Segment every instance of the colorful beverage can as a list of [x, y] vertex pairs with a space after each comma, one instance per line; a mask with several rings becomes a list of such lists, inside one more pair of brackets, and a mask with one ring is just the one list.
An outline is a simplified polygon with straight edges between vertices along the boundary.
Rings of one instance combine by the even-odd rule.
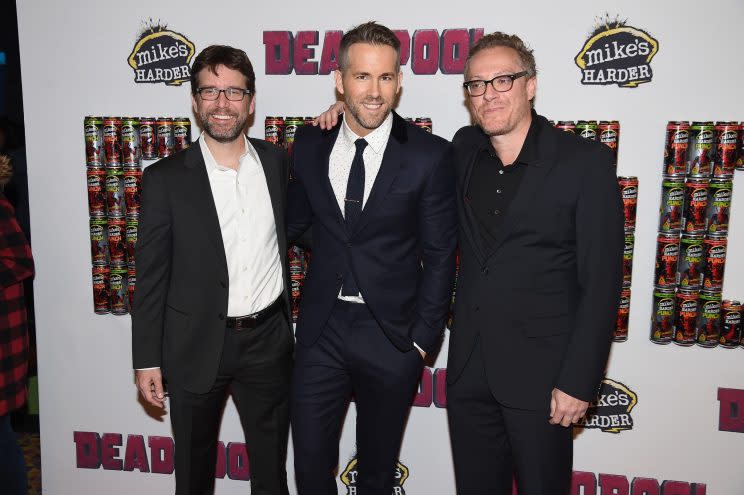
[[288, 256], [288, 262], [291, 288], [290, 293], [292, 320], [296, 322], [299, 311], [299, 307], [301, 295], [301, 290], [304, 280], [304, 272], [303, 268], [304, 262], [304, 254], [303, 249], [293, 244], [289, 249]]
[[733, 179], [714, 179], [709, 182], [706, 220], [708, 233], [728, 233], [733, 184]]
[[164, 158], [171, 155], [175, 152], [175, 148], [173, 130], [173, 120], [170, 118], [158, 117], [157, 122], [157, 148], [158, 158]]
[[574, 121], [558, 121], [558, 122], [555, 126], [555, 127], [564, 131], [567, 132], [574, 134], [576, 133], [576, 125]]
[[109, 290], [111, 305], [111, 313], [117, 315], [128, 314], [128, 272], [126, 268], [112, 268], [110, 271]]
[[304, 124], [304, 119], [301, 117], [287, 117], [285, 120], [285, 124], [284, 145], [289, 155], [291, 156], [293, 150], [293, 146], [297, 129]]
[[124, 175], [124, 187], [125, 207], [126, 217], [129, 219], [136, 219], [139, 217], [140, 205], [142, 171], [138, 169], [131, 170], [125, 170]]
[[713, 122], [693, 122], [690, 128], [689, 149], [689, 165], [687, 169], [687, 173], [688, 177], [699, 178], [709, 178], [712, 173], [712, 167], [714, 159], [715, 149], [715, 127]]
[[704, 251], [705, 261], [703, 283], [703, 289], [713, 289], [722, 290], [724, 275], [727, 250], [727, 239], [725, 234], [715, 233], [717, 234], [708, 234], [704, 242]]
[[739, 122], [739, 132], [738, 155], [736, 161], [736, 170], [744, 170], [744, 122]]
[[698, 290], [686, 288], [680, 288], [676, 294], [676, 303], [674, 325], [674, 343], [683, 346], [690, 346], [695, 343], [700, 294]]
[[704, 236], [701, 234], [690, 234], [684, 233], [681, 238], [680, 245], [680, 251], [676, 281], [680, 288], [700, 289], [702, 285], [705, 258], [704, 255]]
[[90, 225], [91, 255], [93, 266], [107, 266], [109, 253], [108, 242], [107, 220], [104, 218], [90, 218]]
[[600, 142], [606, 145], [612, 150], [614, 159], [614, 164], [617, 165], [617, 161], [619, 145], [620, 127], [619, 121], [600, 121], [598, 126]]
[[705, 289], [700, 292], [700, 303], [696, 328], [696, 341], [698, 345], [705, 347], [716, 347], [720, 338], [721, 330], [721, 308], [722, 296], [720, 290], [709, 290]]
[[124, 185], [124, 175], [122, 170], [116, 170], [108, 169], [105, 179], [106, 189], [107, 217], [114, 218], [124, 217], [126, 212]]
[[738, 346], [742, 337], [742, 305], [740, 301], [732, 300], [723, 300], [721, 307], [721, 334], [719, 342], [722, 347], [729, 348], [733, 348]]
[[679, 256], [680, 244], [680, 238], [678, 234], [672, 233], [662, 233], [658, 233], [657, 244], [654, 284], [661, 288], [674, 288], [676, 281], [676, 274]]
[[86, 157], [86, 165], [94, 167], [104, 167], [104, 157], [103, 152], [104, 148], [103, 133], [103, 121], [102, 117], [96, 116], [86, 116], [84, 119], [84, 130]]
[[125, 226], [125, 247], [127, 263], [127, 267], [131, 269], [135, 268], [135, 250], [137, 241], [138, 227], [138, 222], [135, 220], [127, 220]]
[[93, 266], [92, 271], [92, 283], [93, 293], [94, 313], [99, 314], [106, 314], [110, 312], [109, 288], [110, 270], [107, 266]]
[[617, 315], [616, 326], [613, 336], [613, 342], [623, 342], [627, 340], [628, 336], [629, 315], [631, 291], [630, 288], [623, 288], [621, 292]]
[[729, 178], [733, 176], [737, 161], [737, 156], [740, 139], [739, 125], [735, 122], [718, 122], [715, 127], [715, 137], [716, 149], [713, 170], [713, 177], [718, 178]]
[[102, 168], [88, 168], [86, 172], [88, 193], [89, 213], [89, 217], [106, 218], [106, 170]]
[[153, 117], [142, 117], [140, 120], [140, 146], [142, 159], [149, 160], [153, 160], [157, 159], [157, 120]]
[[690, 126], [688, 122], [680, 121], [671, 121], [667, 124], [665, 141], [664, 162], [664, 175], [680, 177], [686, 175], [689, 150], [689, 140]]
[[138, 118], [132, 117], [123, 117], [121, 127], [121, 143], [122, 163], [125, 168], [135, 168], [140, 167], [141, 162], [140, 141], [140, 123]]
[[121, 119], [117, 117], [105, 117], [103, 120], [103, 131], [104, 151], [105, 163], [107, 168], [120, 168], [122, 164], [121, 147]]
[[636, 217], [638, 194], [638, 186], [639, 184], [638, 177], [630, 176], [623, 176], [617, 178], [620, 189], [624, 208], [624, 226], [626, 230], [631, 230], [635, 228], [636, 222]]
[[129, 312], [133, 311], [134, 305], [134, 295], [136, 283], [136, 271], [130, 267], [127, 272], [127, 288], [128, 302]]
[[579, 120], [576, 124], [576, 128], [575, 132], [583, 138], [596, 141], [598, 138], [598, 125], [596, 121]]
[[655, 287], [653, 294], [653, 311], [651, 321], [651, 329], [650, 340], [655, 343], [660, 344], [668, 344], [672, 339], [674, 326], [675, 292], [674, 288]]
[[125, 239], [126, 231], [126, 221], [122, 218], [109, 218], [107, 223], [108, 231], [109, 259], [109, 264], [111, 268], [126, 268], [126, 243]]
[[284, 133], [285, 125], [283, 117], [267, 116], [265, 119], [265, 140], [279, 147], [284, 147]]
[[632, 280], [632, 272], [634, 249], [635, 236], [633, 231], [626, 231], [625, 234], [623, 258], [623, 287], [630, 287]]
[[433, 127], [431, 118], [425, 117], [419, 117], [421, 118], [416, 118], [414, 122], [415, 126], [419, 127], [425, 130], [430, 133], [434, 132], [433, 131]]
[[659, 231], [666, 232], [679, 232], [682, 228], [683, 212], [685, 192], [685, 182], [683, 177], [664, 176], [662, 182], [662, 196], [660, 208], [660, 214]]
[[683, 231], [687, 233], [704, 233], [706, 228], [706, 219], [708, 196], [709, 179], [701, 179], [691, 178], [686, 181], [685, 186], [685, 200], [683, 214]]
[[191, 120], [187, 117], [175, 117], [173, 121], [174, 147], [176, 152], [183, 150], [189, 147], [192, 141], [191, 134]]

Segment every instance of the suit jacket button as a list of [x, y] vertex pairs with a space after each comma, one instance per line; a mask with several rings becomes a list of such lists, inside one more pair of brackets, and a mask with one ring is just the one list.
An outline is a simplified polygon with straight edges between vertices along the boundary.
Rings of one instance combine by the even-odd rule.
[[479, 306], [475, 306], [474, 309], [477, 313], [479, 310]]
[[342, 274], [341, 273], [337, 273], [337, 280], [341, 281], [343, 278]]
[[484, 268], [483, 266], [482, 273], [487, 276], [489, 272], [489, 270], [487, 266], [485, 266]]
[[223, 288], [227, 288], [228, 287], [226, 282], [223, 279], [222, 281], [221, 279], [220, 284]]
[[348, 242], [347, 245], [347, 247], [351, 248], [352, 247], [352, 243], [350, 242]]
[[220, 320], [224, 320], [225, 319], [225, 315], [221, 313], [220, 314], [219, 312], [218, 317]]

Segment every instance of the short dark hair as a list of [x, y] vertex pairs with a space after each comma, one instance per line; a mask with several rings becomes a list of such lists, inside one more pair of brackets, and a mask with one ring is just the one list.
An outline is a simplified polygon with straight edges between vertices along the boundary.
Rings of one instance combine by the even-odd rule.
[[392, 47], [396, 52], [396, 71], [400, 69], [400, 61], [401, 45], [399, 40], [392, 30], [373, 21], [370, 21], [359, 25], [344, 34], [341, 40], [338, 55], [338, 69], [342, 70], [347, 67], [349, 63], [348, 54], [350, 46], [357, 43], [365, 43], [373, 45], [382, 45]]
[[501, 32], [494, 32], [484, 36], [470, 48], [465, 67], [465, 77], [468, 77], [469, 62], [474, 55], [483, 50], [496, 47], [506, 47], [514, 49], [517, 53], [519, 57], [522, 69], [528, 72], [527, 77], [531, 77], [536, 76], [537, 72], [536, 64], [532, 49], [527, 46], [522, 39], [515, 35], [511, 35]]
[[217, 74], [216, 69], [217, 65], [223, 65], [227, 68], [241, 72], [246, 77], [246, 89], [250, 90], [251, 94], [255, 94], [255, 74], [251, 63], [246, 53], [242, 50], [232, 47], [224, 45], [211, 45], [202, 50], [196, 57], [192, 65], [190, 81], [192, 95], [196, 94], [198, 87], [198, 74], [206, 68], [210, 70], [213, 74]]

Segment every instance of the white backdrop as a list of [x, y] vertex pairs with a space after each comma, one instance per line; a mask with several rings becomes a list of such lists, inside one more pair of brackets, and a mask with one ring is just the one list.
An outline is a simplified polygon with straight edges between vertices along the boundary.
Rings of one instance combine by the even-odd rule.
[[[648, 337], [665, 125], [668, 120], [744, 120], [741, 90], [744, 73], [739, 51], [744, 5], [740, 0], [659, 2], [631, 1], [559, 2], [536, 0], [529, 2], [400, 2], [380, 0], [371, 9], [339, 1], [229, 2], [95, 2], [89, 1], [43, 2], [30, 0], [18, 3], [34, 248], [37, 270], [36, 283], [43, 482], [47, 494], [92, 494], [169, 493], [174, 485], [171, 475], [76, 467], [75, 431], [118, 434], [151, 436], [171, 437], [169, 418], [151, 419], [138, 401], [131, 368], [130, 317], [93, 315], [82, 123], [84, 115], [191, 115], [189, 85], [135, 84], [127, 59], [145, 20], [158, 19], [191, 40], [198, 51], [212, 43], [235, 45], [247, 51], [257, 72], [257, 111], [250, 135], [262, 138], [265, 115], [315, 115], [334, 99], [332, 76], [266, 75], [262, 31], [321, 31], [315, 61], [320, 57], [324, 30], [345, 30], [370, 18], [411, 33], [419, 29], [479, 28], [517, 33], [534, 47], [539, 70], [537, 111], [551, 119], [616, 119], [622, 123], [618, 175], [636, 175], [640, 180], [629, 341], [613, 346], [607, 377], [623, 383], [639, 397], [632, 414], [634, 429], [614, 434], [594, 429], [581, 431], [576, 440], [574, 469], [598, 477], [604, 472], [632, 480], [637, 477], [705, 484], [709, 495], [744, 494], [744, 472], [741, 468], [744, 434], [719, 430], [718, 388], [744, 389], [744, 349], [726, 350], [653, 345]], [[615, 86], [582, 86], [574, 58], [605, 11], [628, 20], [629, 25], [645, 30], [659, 41], [659, 52], [651, 63], [653, 80], [632, 90]], [[402, 488], [409, 494], [455, 493], [444, 408], [413, 408], [400, 458], [410, 473]], [[458, 75], [413, 75], [409, 64], [404, 67], [403, 93], [398, 110], [403, 116], [431, 116], [435, 132], [449, 139], [468, 119]], [[736, 172], [724, 298], [744, 298], [744, 201], [744, 172]], [[220, 435], [225, 444], [243, 441], [234, 408], [229, 404]], [[341, 444], [341, 471], [354, 453], [352, 406]], [[217, 493], [247, 493], [248, 483], [225, 478], [217, 481]], [[583, 485], [575, 494], [627, 494], [621, 484], [620, 492]], [[434, 368], [445, 368], [446, 342]], [[109, 456], [124, 459], [124, 445]], [[664, 494], [678, 494], [668, 482]], [[339, 482], [339, 494], [348, 492]]]

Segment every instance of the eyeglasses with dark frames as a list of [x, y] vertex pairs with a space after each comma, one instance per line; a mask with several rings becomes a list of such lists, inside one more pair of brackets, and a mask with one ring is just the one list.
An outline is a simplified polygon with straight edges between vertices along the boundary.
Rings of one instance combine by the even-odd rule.
[[516, 73], [499, 75], [489, 80], [471, 80], [463, 83], [463, 87], [466, 88], [471, 97], [476, 97], [485, 94], [489, 82], [496, 92], [507, 92], [512, 89], [515, 80], [521, 77], [529, 75], [529, 70]]
[[231, 101], [242, 101], [245, 95], [251, 94], [251, 91], [246, 89], [230, 87], [224, 89], [220, 89], [213, 87], [204, 87], [200, 88], [195, 91], [199, 94], [202, 100], [209, 101], [218, 100], [220, 93], [224, 93], [226, 98]]

